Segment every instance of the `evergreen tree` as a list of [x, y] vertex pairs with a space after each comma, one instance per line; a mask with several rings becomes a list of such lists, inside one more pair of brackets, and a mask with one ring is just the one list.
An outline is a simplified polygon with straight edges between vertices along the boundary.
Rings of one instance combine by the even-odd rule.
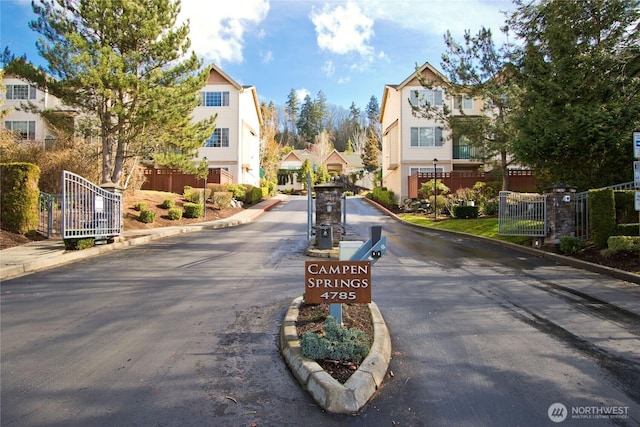
[[190, 120], [192, 112], [198, 104], [197, 92], [204, 86], [209, 73], [208, 69], [200, 70], [202, 64], [193, 53], [189, 56], [188, 23], [175, 27], [179, 9], [179, 1], [161, 0], [123, 0], [116, 2], [108, 0], [42, 0], [31, 3], [37, 18], [28, 25], [43, 36], [36, 45], [39, 53], [48, 63], [47, 74], [23, 60], [16, 60], [10, 66], [11, 71], [47, 90], [67, 104], [79, 109], [97, 119], [96, 129], [102, 143], [102, 165], [101, 178], [103, 183], [120, 183], [125, 161], [130, 157], [145, 154], [152, 154], [158, 161], [189, 170], [195, 170], [197, 166], [192, 159], [203, 142], [213, 131], [213, 119], [194, 124]]
[[327, 166], [324, 164], [319, 164], [317, 172], [316, 170], [314, 184], [319, 184], [328, 182], [331, 180], [331, 176], [328, 171]]
[[360, 119], [361, 111], [355, 104], [353, 101], [349, 109], [349, 117], [348, 119], [352, 127], [352, 131], [356, 131], [357, 130], [361, 127], [360, 123]]
[[300, 169], [298, 171], [297, 178], [297, 182], [302, 183], [303, 188], [307, 189], [307, 174], [309, 173], [311, 176], [311, 182], [314, 183], [315, 181], [315, 176], [309, 161], [308, 159], [305, 159], [302, 164]]
[[632, 180], [632, 163], [631, 134], [640, 127], [640, 81], [637, 77], [640, 9], [638, 0], [575, 0], [571, 1], [545, 0], [529, 4], [518, 0], [518, 10], [511, 16], [510, 25], [524, 42], [520, 56], [521, 83], [524, 93], [521, 109], [517, 119], [519, 135], [514, 148], [519, 161], [538, 169], [539, 174], [553, 180], [575, 185], [582, 190], [624, 182]]
[[372, 127], [379, 124], [380, 110], [379, 104], [377, 98], [373, 95], [372, 95], [366, 107], [366, 112], [369, 126]]
[[367, 171], [372, 172], [380, 168], [379, 155], [378, 142], [377, 138], [373, 129], [369, 128], [369, 137], [367, 138], [363, 153], [361, 154], [361, 158], [364, 166]]
[[309, 143], [315, 139], [316, 131], [314, 124], [314, 103], [310, 95], [307, 94], [301, 106], [299, 117], [297, 123], [298, 134], [305, 143]]
[[261, 168], [264, 173], [264, 179], [270, 183], [277, 184], [277, 178], [279, 167], [279, 149], [275, 139], [276, 132], [279, 126], [278, 119], [277, 108], [272, 101], [268, 105], [262, 101], [260, 106], [263, 119], [263, 123], [261, 126], [261, 147], [260, 162]]
[[[283, 142], [286, 144], [292, 143], [295, 144], [296, 132], [296, 125], [298, 117], [300, 110], [299, 102], [296, 91], [292, 88], [287, 96], [287, 100], [284, 107], [285, 131], [284, 129], [285, 137]], [[290, 134], [293, 138], [288, 138]]]
[[313, 120], [315, 129], [315, 133], [314, 137], [318, 135], [323, 131], [327, 129], [326, 121], [328, 114], [328, 108], [326, 96], [321, 89], [317, 94], [313, 104]]
[[380, 107], [378, 101], [376, 97], [372, 95], [366, 107], [366, 112], [368, 123], [369, 129], [373, 130], [376, 138], [379, 150], [383, 149], [382, 148], [382, 139], [381, 124], [379, 123], [380, 115]]
[[[512, 146], [516, 131], [511, 120], [518, 105], [520, 92], [515, 80], [515, 72], [512, 65], [512, 48], [507, 43], [500, 48], [495, 47], [490, 29], [481, 28], [475, 36], [466, 30], [463, 45], [455, 40], [449, 31], [445, 35], [446, 53], [442, 55], [441, 67], [449, 79], [445, 86], [445, 93], [454, 100], [454, 108], [433, 106], [425, 104], [413, 109], [415, 114], [440, 120], [446, 128], [451, 129], [454, 143], [471, 146], [474, 159], [482, 161], [486, 164], [496, 163], [503, 178], [502, 189], [508, 191], [508, 167], [513, 161], [513, 150]], [[463, 109], [464, 102], [476, 102], [481, 101], [481, 109], [467, 110]], [[424, 86], [430, 88], [434, 82], [421, 80]]]

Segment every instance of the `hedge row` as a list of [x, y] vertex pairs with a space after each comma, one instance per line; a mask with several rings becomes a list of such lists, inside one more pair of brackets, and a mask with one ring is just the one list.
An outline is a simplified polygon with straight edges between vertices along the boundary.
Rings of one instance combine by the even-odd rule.
[[39, 191], [38, 184], [40, 176], [40, 170], [38, 166], [30, 163], [2, 163], [0, 167], [0, 220], [3, 229], [20, 234], [25, 234], [38, 229], [38, 211]]

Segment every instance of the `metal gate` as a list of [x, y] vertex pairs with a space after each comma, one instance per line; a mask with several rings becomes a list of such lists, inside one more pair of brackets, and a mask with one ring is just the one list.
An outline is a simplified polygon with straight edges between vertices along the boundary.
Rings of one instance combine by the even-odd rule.
[[[576, 237], [584, 241], [589, 240], [590, 238], [589, 213], [589, 191], [576, 193]], [[635, 181], [605, 187], [615, 191], [618, 190], [632, 190], [636, 189]]]
[[38, 232], [44, 235], [48, 238], [56, 237], [60, 238], [61, 234], [62, 220], [62, 195], [58, 194], [50, 194], [41, 192], [39, 196], [38, 223]]
[[123, 223], [123, 209], [122, 194], [111, 192], [99, 187], [87, 180], [77, 175], [67, 171], [63, 171], [62, 218], [62, 231], [63, 238], [94, 238], [98, 240], [107, 240], [121, 234]]
[[499, 212], [498, 235], [543, 237], [546, 236], [547, 226], [546, 195], [523, 193], [519, 193], [507, 191], [499, 191]]

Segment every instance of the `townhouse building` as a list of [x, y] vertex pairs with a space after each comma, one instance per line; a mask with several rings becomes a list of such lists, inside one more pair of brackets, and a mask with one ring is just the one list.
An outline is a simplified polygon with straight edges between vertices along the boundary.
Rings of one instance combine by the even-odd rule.
[[[59, 130], [73, 130], [74, 118], [76, 114], [75, 110], [63, 104], [60, 99], [13, 75], [5, 75], [4, 80], [5, 92], [3, 98], [4, 103], [2, 107], [7, 113], [2, 119], [4, 128], [12, 132], [20, 139], [41, 142], [46, 146], [53, 143], [57, 140]], [[57, 124], [61, 128], [57, 129], [39, 113], [29, 108], [31, 103], [38, 110], [49, 110], [57, 119]]]
[[[382, 185], [394, 192], [397, 202], [409, 197], [408, 178], [418, 172], [443, 174], [453, 172], [475, 172], [484, 168], [483, 162], [474, 159], [473, 150], [465, 141], [464, 136], [454, 135], [435, 118], [425, 118], [414, 114], [412, 107], [428, 102], [431, 106], [440, 107], [447, 105], [454, 115], [462, 108], [466, 115], [482, 115], [482, 100], [462, 95], [454, 97], [448, 96], [444, 90], [448, 79], [429, 63], [426, 63], [399, 84], [385, 86], [382, 98], [380, 120], [382, 127]], [[431, 89], [424, 88], [417, 77], [417, 72], [426, 80], [433, 82]]]
[[257, 92], [254, 86], [242, 86], [215, 65], [211, 65], [208, 80], [200, 94], [202, 101], [200, 106], [196, 108], [193, 114], [193, 120], [201, 120], [217, 114], [215, 122], [216, 127], [212, 135], [204, 143], [203, 147], [199, 149], [197, 162], [205, 158], [210, 169], [220, 168], [232, 174], [234, 183], [249, 184], [256, 186], [260, 186], [260, 127], [262, 123], [262, 117]]

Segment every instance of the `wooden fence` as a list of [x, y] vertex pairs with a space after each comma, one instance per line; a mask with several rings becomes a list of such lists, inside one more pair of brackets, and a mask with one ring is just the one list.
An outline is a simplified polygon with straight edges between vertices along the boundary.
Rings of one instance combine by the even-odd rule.
[[[452, 172], [438, 173], [437, 178], [453, 192], [461, 188], [472, 188], [476, 182], [488, 182], [500, 179], [491, 174], [482, 172], [460, 171], [454, 171]], [[532, 170], [509, 170], [509, 190], [517, 192], [537, 192], [535, 177]], [[409, 198], [418, 198], [418, 192], [422, 184], [434, 179], [435, 176], [433, 172], [418, 172], [408, 177], [408, 188]]]
[[[190, 186], [196, 188], [203, 188], [205, 183], [204, 179], [200, 179], [192, 174], [186, 174], [176, 169], [159, 169], [149, 168], [143, 170], [145, 181], [141, 188], [143, 190], [149, 190], [164, 191], [182, 194], [185, 186]], [[233, 182], [233, 175], [229, 172], [223, 169], [209, 169], [209, 173], [206, 182], [209, 184], [224, 184]]]

